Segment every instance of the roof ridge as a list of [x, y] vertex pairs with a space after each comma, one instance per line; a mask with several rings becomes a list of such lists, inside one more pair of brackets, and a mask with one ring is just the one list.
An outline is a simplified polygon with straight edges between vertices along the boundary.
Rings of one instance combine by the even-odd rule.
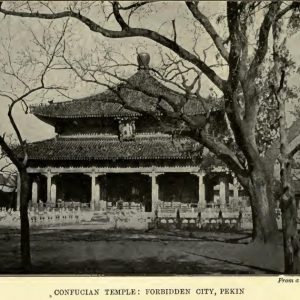
[[[168, 140], [166, 141], [175, 140], [170, 136], [137, 136], [135, 137], [131, 140], [125, 140], [121, 141], [119, 137], [120, 136], [92, 136], [88, 135], [84, 136], [83, 135], [81, 136], [59, 136], [54, 140], [59, 141], [87, 141], [91, 140], [98, 141], [106, 141], [111, 142], [109, 141], [116, 142], [124, 143], [131, 142], [139, 142], [153, 140]], [[183, 139], [174, 139], [177, 140], [185, 140]]]

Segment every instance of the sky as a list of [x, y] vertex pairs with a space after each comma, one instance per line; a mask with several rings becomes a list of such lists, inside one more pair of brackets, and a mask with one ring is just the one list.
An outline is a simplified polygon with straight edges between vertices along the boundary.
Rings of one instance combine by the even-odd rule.
[[[68, 33], [65, 38], [65, 42], [68, 55], [73, 58], [95, 61], [103, 59], [102, 49], [107, 47], [120, 62], [127, 60], [136, 64], [136, 50], [149, 52], [151, 56], [150, 66], [154, 67], [158, 66], [159, 60], [158, 45], [151, 41], [139, 38], [116, 40], [106, 38], [97, 33], [93, 33], [85, 26], [75, 20], [71, 20], [68, 24]], [[28, 19], [6, 16], [0, 16], [0, 32], [2, 48], [0, 55], [2, 63], [7, 59], [7, 54], [3, 49], [7, 49], [15, 65], [25, 64], [23, 71], [24, 77], [30, 81], [35, 77], [35, 70], [30, 65], [30, 61], [24, 61], [24, 53], [43, 61], [43, 56], [34, 42], [32, 32], [41, 39], [44, 34], [50, 46], [57, 38], [57, 34], [61, 31], [64, 21], [60, 20], [52, 23], [48, 21], [42, 21], [35, 19]], [[144, 10], [130, 21], [135, 25], [158, 30], [161, 33], [172, 36], [172, 20], [176, 19], [177, 39], [186, 49], [192, 49], [194, 42], [194, 24], [191, 16], [182, 2], [164, 2], [154, 4]], [[31, 114], [25, 114], [19, 105], [14, 111], [14, 115], [23, 136], [29, 142], [50, 138], [55, 134], [52, 127], [44, 123]], [[62, 85], [69, 88], [64, 93], [73, 99], [92, 95], [103, 90], [103, 87], [85, 84], [73, 78], [68, 71], [62, 70], [51, 71], [47, 76], [46, 83], [51, 84]], [[216, 1], [210, 2], [203, 1], [200, 5], [203, 11], [214, 23], [219, 14], [225, 11], [225, 3]], [[84, 13], [107, 28], [117, 29], [118, 25], [112, 22], [112, 17], [109, 21], [105, 20], [103, 12], [99, 7], [100, 3], [90, 9], [86, 8]], [[9, 76], [3, 74], [0, 69], [0, 90], [10, 90], [19, 95], [22, 91], [22, 84]], [[12, 129], [7, 117], [8, 100], [0, 95], [0, 133], [6, 132], [11, 133]], [[300, 34], [297, 34], [287, 41], [293, 58], [298, 65], [300, 61], [300, 53], [299, 49]], [[210, 39], [200, 26], [196, 26], [199, 39], [196, 49], [202, 56], [202, 50], [208, 47], [211, 43]], [[54, 100], [54, 102], [68, 100], [56, 92], [49, 92], [43, 101]], [[58, 11], [70, 4], [65, 2], [49, 3], [54, 10]], [[30, 98], [29, 104], [39, 104], [42, 100], [41, 94], [36, 94]], [[216, 62], [215, 51], [211, 49], [206, 61], [212, 64]], [[135, 68], [124, 68], [122, 75], [126, 77], [131, 75], [135, 72]], [[203, 81], [204, 93], [208, 93], [211, 85], [207, 79]], [[221, 36], [226, 36], [224, 24], [220, 23], [218, 27]], [[218, 70], [221, 77], [226, 78], [226, 67]], [[299, 77], [295, 76], [291, 80], [292, 84], [298, 84]], [[19, 1], [17, 5], [25, 4]], [[88, 6], [88, 2], [82, 5]], [[43, 6], [44, 11], [48, 9]], [[19, 9], [26, 9], [25, 6]]]

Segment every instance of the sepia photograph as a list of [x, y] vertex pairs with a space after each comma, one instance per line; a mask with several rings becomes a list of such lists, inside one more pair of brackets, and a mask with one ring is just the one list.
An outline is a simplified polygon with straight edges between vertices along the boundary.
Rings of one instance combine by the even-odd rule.
[[[163, 276], [170, 275], [263, 275], [300, 274], [300, 84], [300, 1], [157, 1], [0, 1], [0, 274], [4, 276], [25, 274], [46, 275]], [[245, 293], [243, 289], [232, 290], [237, 294]]]

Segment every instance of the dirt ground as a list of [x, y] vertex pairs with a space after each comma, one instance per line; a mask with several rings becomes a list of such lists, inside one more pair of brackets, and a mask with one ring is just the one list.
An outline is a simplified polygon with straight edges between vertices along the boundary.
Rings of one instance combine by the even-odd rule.
[[[32, 268], [32, 274], [80, 274], [115, 275], [162, 275], [185, 274], [268, 274], [282, 272], [282, 246], [278, 242], [278, 247], [270, 249], [251, 244], [247, 244], [249, 240], [249, 233], [232, 234], [226, 233], [207, 233], [180, 231], [171, 232], [158, 230], [145, 232], [123, 231], [105, 231], [86, 226], [82, 228], [59, 228], [32, 230], [31, 234]], [[0, 229], [0, 274], [17, 274], [21, 273], [19, 264], [20, 260], [19, 253], [19, 232], [15, 230]]]

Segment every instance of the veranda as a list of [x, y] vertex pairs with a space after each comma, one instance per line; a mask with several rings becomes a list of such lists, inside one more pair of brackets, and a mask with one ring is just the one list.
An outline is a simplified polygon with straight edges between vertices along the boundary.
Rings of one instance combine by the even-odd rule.
[[[108, 169], [100, 168], [28, 168], [31, 176], [32, 187], [29, 202], [31, 208], [49, 208], [53, 209], [68, 208], [78, 208], [95, 211], [109, 210], [115, 207], [142, 211], [153, 214], [157, 211], [166, 211], [175, 212], [179, 209], [183, 212], [198, 212], [206, 208], [219, 209], [233, 211], [249, 206], [248, 199], [244, 195], [243, 191], [234, 178], [228, 171], [207, 173], [195, 167], [143, 168], [127, 168], [112, 168]], [[18, 192], [17, 205], [18, 210], [20, 196]]]

